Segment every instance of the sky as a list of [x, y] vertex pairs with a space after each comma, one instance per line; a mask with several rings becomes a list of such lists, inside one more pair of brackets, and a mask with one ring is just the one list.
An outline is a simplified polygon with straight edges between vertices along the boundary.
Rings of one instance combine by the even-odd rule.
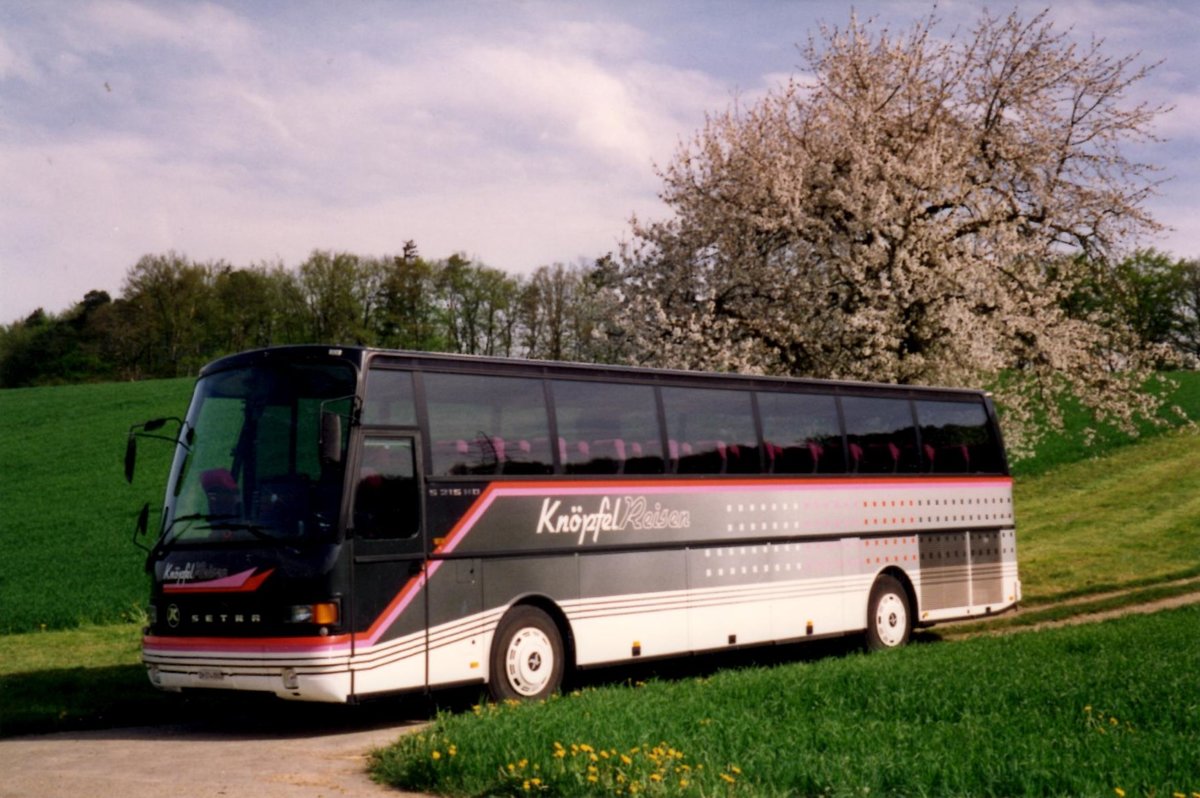
[[[515, 274], [600, 257], [628, 238], [630, 218], [666, 218], [656, 170], [704, 123], [705, 116], [757, 98], [803, 68], [798, 48], [822, 23], [845, 26], [851, 6], [826, 0], [562, 2], [383, 1], [373, 2], [180, 2], [0, 0], [0, 324], [12, 323], [37, 309], [65, 312], [93, 288], [119, 296], [125, 274], [143, 255], [174, 251], [196, 261], [297, 266], [316, 248], [367, 256], [398, 254], [410, 239], [427, 259], [459, 254]], [[1100, 36], [1111, 55], [1140, 53], [1140, 63], [1160, 62], [1133, 98], [1175, 106], [1156, 125], [1160, 143], [1140, 145], [1135, 154], [1162, 166], [1165, 181], [1148, 207], [1171, 230], [1145, 243], [1182, 258], [1200, 254], [1200, 3], [1100, 0], [992, 3], [993, 12], [1034, 14], [1048, 4], [1054, 21], [1084, 43]], [[857, 16], [902, 29], [931, 11], [930, 1], [855, 2]], [[936, 5], [942, 34], [970, 28], [983, 4], [943, 0]]]

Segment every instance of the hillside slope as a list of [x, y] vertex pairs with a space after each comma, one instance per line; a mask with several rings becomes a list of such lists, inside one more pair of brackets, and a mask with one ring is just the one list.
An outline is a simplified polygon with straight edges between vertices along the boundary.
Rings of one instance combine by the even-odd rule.
[[1065, 595], [1082, 594], [1136, 584], [1145, 584], [1200, 572], [1200, 432], [1184, 429], [1121, 448], [1104, 457], [1082, 460], [1039, 476], [1016, 480], [1015, 497], [1017, 516], [1019, 565], [1026, 599], [1034, 603]]

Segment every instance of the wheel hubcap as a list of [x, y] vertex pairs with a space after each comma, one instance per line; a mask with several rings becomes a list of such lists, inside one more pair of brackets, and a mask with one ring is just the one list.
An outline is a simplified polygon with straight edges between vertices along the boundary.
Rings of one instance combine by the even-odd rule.
[[506, 653], [506, 671], [509, 683], [518, 694], [525, 696], [533, 696], [542, 691], [550, 679], [554, 669], [554, 651], [549, 637], [538, 628], [528, 627], [518, 631], [513, 637]]
[[882, 597], [877, 607], [875, 625], [878, 638], [887, 647], [897, 646], [903, 642], [907, 624], [906, 611], [903, 600], [895, 594], [890, 593]]

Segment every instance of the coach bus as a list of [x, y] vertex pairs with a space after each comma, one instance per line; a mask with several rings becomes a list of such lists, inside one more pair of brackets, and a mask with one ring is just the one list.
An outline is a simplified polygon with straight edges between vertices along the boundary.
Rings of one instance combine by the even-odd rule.
[[1011, 484], [994, 406], [985, 392], [481, 358], [359, 348], [304, 347], [267, 348], [222, 358], [203, 368], [176, 436], [163, 418], [132, 427], [125, 466], [131, 478], [138, 436], [167, 437], [176, 445], [160, 526], [146, 562], [153, 584], [142, 654], [152, 684], [167, 690], [203, 688], [263, 691], [291, 699], [342, 702], [388, 693], [480, 682], [497, 698], [536, 699], [554, 692], [571, 669], [832, 636], [861, 635], [870, 650], [902, 646], [914, 627], [1002, 612], [1020, 601]]

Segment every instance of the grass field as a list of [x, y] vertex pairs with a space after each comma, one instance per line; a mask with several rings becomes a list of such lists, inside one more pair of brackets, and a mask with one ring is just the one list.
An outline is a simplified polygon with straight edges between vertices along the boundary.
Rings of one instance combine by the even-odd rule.
[[1200, 607], [1034, 634], [912, 647], [883, 655], [854, 655], [765, 668], [741, 668], [702, 677], [581, 691], [537, 705], [478, 706], [474, 712], [442, 715], [423, 734], [407, 736], [375, 755], [375, 776], [395, 786], [452, 795], [880, 796], [885, 795], [1191, 795], [1200, 789], [1200, 677], [1194, 665], [1200, 658]]
[[148, 582], [141, 570], [145, 555], [129, 541], [141, 503], [150, 500], [152, 509], [161, 506], [170, 446], [152, 441], [142, 445], [138, 476], [133, 486], [125, 483], [121, 469], [128, 426], [155, 416], [183, 415], [190, 395], [191, 380], [177, 380], [0, 390], [0, 538], [6, 551], [0, 565], [0, 634], [132, 620], [139, 615], [148, 595]]
[[1121, 447], [1102, 459], [1084, 459], [1039, 476], [1016, 480], [1014, 489], [1018, 538], [1018, 560], [1027, 605], [1198, 573], [1200, 560], [1200, 436], [1189, 430], [1158, 436], [1140, 445]]

